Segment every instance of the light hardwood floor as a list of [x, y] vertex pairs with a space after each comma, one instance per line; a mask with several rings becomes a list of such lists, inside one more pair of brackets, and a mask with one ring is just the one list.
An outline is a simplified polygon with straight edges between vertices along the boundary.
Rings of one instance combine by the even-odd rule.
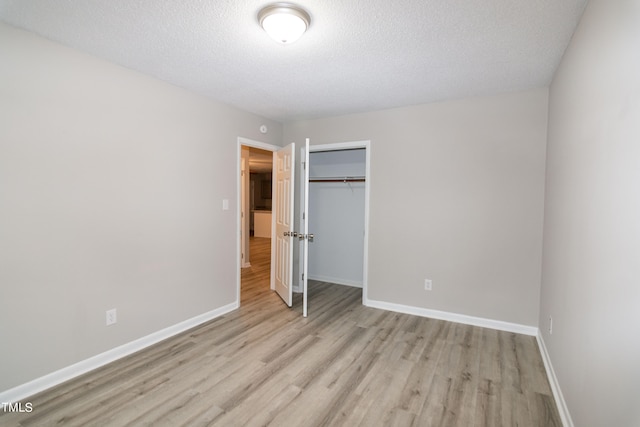
[[141, 425], [168, 426], [488, 426], [561, 426], [560, 421], [536, 343], [532, 337], [362, 307], [360, 289], [317, 282], [310, 283], [309, 318], [301, 317], [301, 297], [297, 295], [292, 309], [287, 308], [269, 288], [269, 239], [253, 238], [251, 244], [252, 266], [242, 271], [242, 296], [240, 309], [111, 364], [28, 399], [33, 405], [32, 413], [0, 415], [0, 426], [137, 426]]

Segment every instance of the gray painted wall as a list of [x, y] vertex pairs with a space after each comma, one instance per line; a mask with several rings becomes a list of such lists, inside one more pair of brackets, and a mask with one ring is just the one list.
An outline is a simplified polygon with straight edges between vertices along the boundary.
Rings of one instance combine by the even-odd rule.
[[[540, 329], [575, 426], [640, 426], [639, 398], [640, 394], [640, 332], [640, 2], [628, 0], [613, 1], [591, 0], [551, 86], [545, 215], [543, 277], [541, 293]], [[548, 317], [553, 316], [553, 335], [548, 332]]]
[[[408, 107], [369, 113], [289, 123], [284, 125], [284, 142], [302, 142], [309, 136], [312, 145], [371, 139], [369, 261], [369, 299], [461, 314], [531, 326], [538, 324], [548, 92], [543, 89], [521, 93]], [[433, 292], [424, 291], [424, 278], [433, 279]]]
[[[170, 85], [0, 24], [0, 251], [0, 392], [198, 315], [236, 301], [236, 212], [237, 136], [281, 144], [281, 124], [207, 100]], [[118, 324], [105, 327], [105, 310], [118, 309]], [[271, 131], [266, 137], [257, 130], [264, 122]], [[222, 199], [230, 199], [230, 210], [222, 211]]]

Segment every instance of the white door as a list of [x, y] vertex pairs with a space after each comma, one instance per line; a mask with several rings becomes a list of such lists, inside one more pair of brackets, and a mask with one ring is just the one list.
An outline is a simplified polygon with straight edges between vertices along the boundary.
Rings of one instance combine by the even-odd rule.
[[275, 290], [290, 308], [292, 304], [293, 253], [294, 182], [295, 144], [292, 143], [274, 153], [274, 171], [275, 191], [272, 209], [274, 225], [272, 235], [272, 251], [275, 255], [272, 259], [272, 274]]
[[307, 138], [305, 143], [302, 176], [303, 178], [301, 196], [301, 208], [302, 212], [301, 217], [302, 221], [302, 233], [300, 237], [302, 244], [301, 250], [302, 254], [300, 258], [300, 267], [302, 272], [303, 292], [303, 316], [307, 318], [308, 294], [308, 257], [309, 241], [313, 239], [313, 235], [309, 234], [308, 220], [309, 214], [309, 139]]

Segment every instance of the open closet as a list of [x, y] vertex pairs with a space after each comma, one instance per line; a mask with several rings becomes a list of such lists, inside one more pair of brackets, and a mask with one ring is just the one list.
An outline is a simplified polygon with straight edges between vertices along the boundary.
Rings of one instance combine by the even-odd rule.
[[309, 229], [315, 236], [309, 248], [308, 275], [309, 279], [363, 288], [364, 276], [365, 220], [366, 186], [366, 148], [361, 148], [324, 151], [309, 151]]

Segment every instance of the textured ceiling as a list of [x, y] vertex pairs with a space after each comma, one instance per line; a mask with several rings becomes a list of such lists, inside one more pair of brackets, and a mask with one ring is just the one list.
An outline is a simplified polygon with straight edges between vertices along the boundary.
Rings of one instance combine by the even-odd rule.
[[283, 122], [294, 120], [368, 111], [456, 98], [485, 95], [547, 86], [550, 81], [588, 0], [400, 0], [385, 2], [378, 0], [300, 0], [295, 3], [308, 10], [312, 20], [309, 31], [295, 44], [284, 46], [272, 41], [258, 26], [256, 15], [261, 7], [272, 2], [257, 0], [0, 0], [0, 20], [94, 55], [181, 86], [227, 104]]

